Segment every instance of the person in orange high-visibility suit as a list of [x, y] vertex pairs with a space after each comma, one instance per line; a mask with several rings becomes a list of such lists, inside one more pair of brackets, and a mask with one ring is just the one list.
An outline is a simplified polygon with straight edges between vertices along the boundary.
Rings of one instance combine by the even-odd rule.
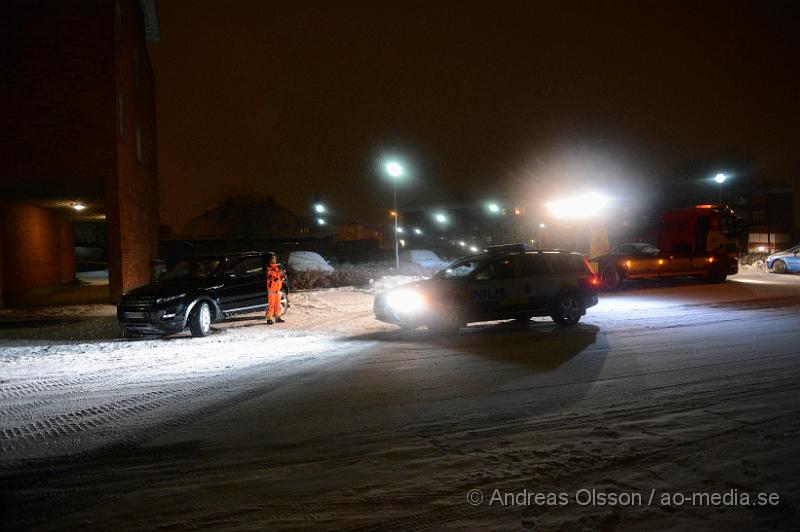
[[281, 291], [283, 284], [283, 275], [277, 263], [275, 254], [270, 254], [268, 259], [267, 280], [268, 303], [265, 317], [268, 325], [272, 325], [274, 322], [283, 323], [280, 300], [281, 300]]

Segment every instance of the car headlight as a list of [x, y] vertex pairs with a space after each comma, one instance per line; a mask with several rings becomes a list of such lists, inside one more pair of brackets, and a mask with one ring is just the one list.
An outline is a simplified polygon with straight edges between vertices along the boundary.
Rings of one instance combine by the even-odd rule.
[[401, 289], [389, 292], [387, 295], [386, 303], [389, 308], [400, 314], [413, 314], [421, 312], [427, 307], [425, 298], [419, 291], [411, 289]]
[[161, 297], [156, 300], [157, 305], [158, 304], [163, 304], [173, 302], [183, 298], [187, 295], [185, 293], [183, 294], [175, 295], [173, 296]]

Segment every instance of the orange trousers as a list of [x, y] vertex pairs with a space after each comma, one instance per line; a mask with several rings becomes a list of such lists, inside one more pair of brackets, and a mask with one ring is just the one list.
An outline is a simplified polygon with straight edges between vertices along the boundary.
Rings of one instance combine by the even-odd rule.
[[276, 318], [281, 317], [280, 291], [268, 291], [268, 302], [266, 315], [266, 319], [271, 320]]

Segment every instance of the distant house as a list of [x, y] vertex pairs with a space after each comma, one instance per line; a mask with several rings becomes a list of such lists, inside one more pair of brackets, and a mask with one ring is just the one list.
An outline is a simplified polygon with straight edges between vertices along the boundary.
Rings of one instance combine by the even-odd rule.
[[372, 240], [377, 241], [379, 246], [382, 245], [383, 237], [383, 233], [380, 228], [357, 221], [351, 220], [347, 221], [338, 221], [331, 224], [335, 234], [336, 241], [349, 241]]
[[288, 209], [276, 203], [274, 197], [270, 196], [264, 201], [257, 201], [247, 198], [226, 198], [224, 204], [189, 221], [180, 234], [180, 238], [187, 240], [200, 240], [207, 239], [230, 240], [244, 239], [249, 240], [263, 240], [308, 237], [311, 233], [309, 220], [296, 215]]
[[103, 237], [104, 257], [109, 270], [110, 300], [118, 300], [123, 292], [151, 281], [151, 263], [158, 251], [158, 184], [156, 142], [155, 81], [146, 46], [159, 40], [157, 0], [86, 1], [82, 0], [16, 0], [3, 3], [0, 31], [3, 81], [0, 85], [0, 289], [0, 303], [30, 289], [73, 281], [76, 273], [76, 224], [93, 224]]

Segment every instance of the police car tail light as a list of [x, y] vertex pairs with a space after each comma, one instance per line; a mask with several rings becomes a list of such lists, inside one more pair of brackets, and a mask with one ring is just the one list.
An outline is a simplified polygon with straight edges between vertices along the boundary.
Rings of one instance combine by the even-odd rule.
[[599, 285], [599, 280], [594, 274], [590, 277], [580, 279], [578, 283], [581, 288], [597, 288]]
[[425, 298], [419, 291], [411, 289], [401, 289], [390, 292], [387, 296], [387, 306], [398, 313], [409, 314], [419, 313], [426, 308]]

